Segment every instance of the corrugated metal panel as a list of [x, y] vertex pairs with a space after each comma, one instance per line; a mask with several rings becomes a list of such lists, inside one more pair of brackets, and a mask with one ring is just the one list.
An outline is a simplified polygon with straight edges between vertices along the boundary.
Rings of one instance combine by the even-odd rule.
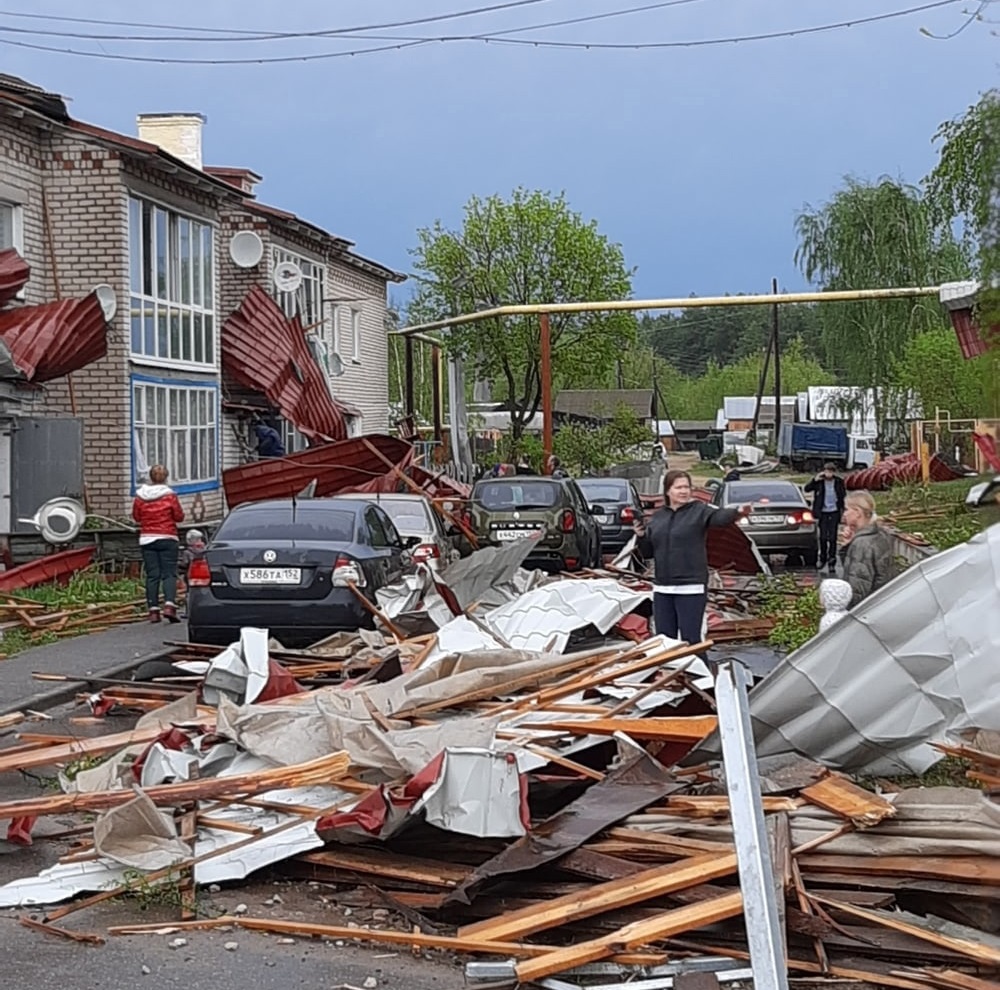
[[401, 468], [406, 467], [414, 451], [410, 444], [398, 438], [375, 434], [322, 445], [280, 458], [262, 459], [223, 471], [223, 486], [229, 507], [270, 498], [288, 498], [300, 493], [315, 481], [314, 496], [322, 497], [350, 490], [387, 491], [394, 490], [399, 486], [385, 461]]
[[71, 299], [36, 306], [19, 308], [0, 313], [0, 339], [9, 351], [13, 365], [30, 381], [41, 383], [62, 377], [105, 356], [107, 352], [107, 323], [103, 307], [94, 293], [80, 299]]
[[15, 249], [11, 248], [0, 252], [0, 306], [4, 305], [16, 296], [27, 282], [30, 275], [30, 267]]
[[304, 435], [310, 438], [329, 441], [346, 439], [347, 431], [344, 409], [331, 397], [325, 373], [317, 363], [307, 343], [304, 328], [298, 318], [289, 319], [275, 302], [257, 285], [247, 293], [240, 307], [222, 326], [222, 367], [242, 385], [264, 393], [270, 402]]

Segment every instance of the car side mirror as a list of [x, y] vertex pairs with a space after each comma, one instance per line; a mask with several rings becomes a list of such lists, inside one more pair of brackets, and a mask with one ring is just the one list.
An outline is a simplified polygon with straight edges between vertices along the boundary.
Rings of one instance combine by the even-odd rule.
[[713, 478], [709, 478], [705, 483], [705, 488], [710, 491], [714, 491], [720, 488], [722, 484], [719, 479]]
[[588, 505], [588, 511], [593, 515], [599, 515], [604, 514], [603, 507], [598, 505]]

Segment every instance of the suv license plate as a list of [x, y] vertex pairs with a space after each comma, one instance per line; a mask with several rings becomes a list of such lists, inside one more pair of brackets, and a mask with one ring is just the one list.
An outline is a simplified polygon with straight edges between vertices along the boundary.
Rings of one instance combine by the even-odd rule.
[[493, 534], [498, 541], [515, 541], [519, 539], [534, 536], [538, 530], [530, 529], [497, 529]]
[[260, 568], [242, 567], [240, 574], [240, 580], [242, 585], [298, 585], [301, 581], [301, 569], [292, 567]]

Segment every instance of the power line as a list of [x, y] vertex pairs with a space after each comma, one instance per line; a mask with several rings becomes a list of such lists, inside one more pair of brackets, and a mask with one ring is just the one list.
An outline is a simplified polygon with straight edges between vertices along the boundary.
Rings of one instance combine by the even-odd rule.
[[0, 16], [70, 23], [92, 24], [105, 26], [146, 28], [166, 31], [225, 32], [214, 38], [156, 36], [139, 37], [65, 33], [56, 31], [7, 28], [2, 30], [32, 34], [55, 35], [85, 39], [118, 40], [251, 41], [333, 37], [367, 31], [390, 29], [446, 21], [549, 2], [549, 0], [508, 0], [500, 3], [448, 13], [396, 21], [363, 25], [346, 28], [334, 28], [311, 31], [287, 32], [257, 32], [248, 29], [228, 28], [223, 29], [184, 25], [172, 25], [67, 16], [58, 16], [25, 12], [0, 10]]
[[239, 58], [176, 58], [161, 56], [145, 56], [67, 49], [0, 38], [0, 44], [32, 50], [115, 61], [166, 64], [231, 65], [246, 64], [267, 64], [316, 61], [418, 47], [434, 43], [461, 42], [475, 42], [533, 47], [584, 50], [640, 50], [705, 47], [779, 39], [814, 34], [879, 22], [954, 5], [965, 0], [937, 0], [932, 2], [896, 11], [822, 25], [740, 36], [682, 41], [618, 43], [596, 42], [564, 42], [541, 39], [518, 39], [498, 36], [471, 35], [416, 38], [387, 45], [342, 51], [282, 56]]

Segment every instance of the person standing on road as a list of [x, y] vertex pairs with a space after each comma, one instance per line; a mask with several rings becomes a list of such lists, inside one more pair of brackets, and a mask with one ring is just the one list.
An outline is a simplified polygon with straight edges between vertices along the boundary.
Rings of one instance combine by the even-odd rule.
[[853, 533], [844, 553], [843, 566], [843, 577], [850, 585], [852, 592], [850, 604], [852, 608], [864, 599], [889, 582], [895, 575], [894, 560], [891, 541], [888, 535], [875, 519], [875, 505], [873, 497], [866, 491], [853, 491], [847, 495], [844, 516], [845, 523]]
[[708, 568], [706, 542], [708, 528], [730, 525], [741, 516], [749, 515], [752, 507], [744, 505], [738, 508], [720, 509], [693, 497], [691, 476], [685, 471], [669, 470], [664, 479], [665, 505], [654, 514], [647, 524], [638, 520], [634, 526], [639, 552], [654, 560], [653, 610], [656, 632], [692, 644], [700, 642], [707, 597]]
[[818, 568], [828, 567], [829, 573], [836, 574], [838, 532], [845, 505], [846, 489], [843, 479], [836, 474], [836, 466], [828, 461], [824, 466], [824, 470], [804, 486], [804, 492], [813, 494], [813, 512], [818, 521], [818, 537], [819, 541]]
[[139, 486], [133, 503], [132, 514], [140, 529], [139, 542], [144, 564], [146, 594], [149, 622], [161, 621], [160, 596], [161, 585], [163, 592], [162, 614], [169, 622], [179, 622], [176, 601], [178, 555], [179, 547], [177, 524], [183, 521], [184, 513], [176, 494], [167, 484], [168, 472], [164, 465], [155, 465], [149, 470], [150, 484]]

